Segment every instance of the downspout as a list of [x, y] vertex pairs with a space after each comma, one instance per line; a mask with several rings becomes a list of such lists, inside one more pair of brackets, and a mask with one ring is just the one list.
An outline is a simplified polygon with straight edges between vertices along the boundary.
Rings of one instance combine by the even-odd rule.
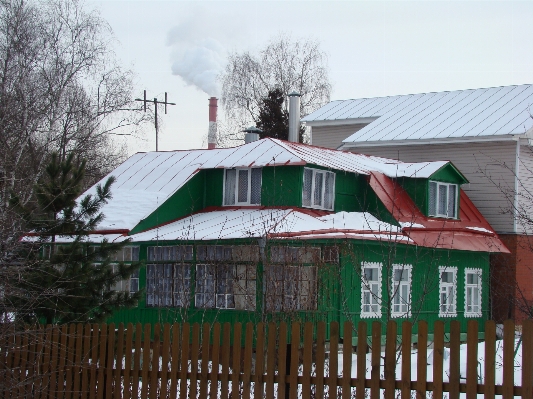
[[516, 141], [516, 146], [515, 157], [516, 155], [515, 164], [514, 199], [513, 225], [513, 230], [515, 234], [518, 233], [517, 228], [518, 209], [519, 203], [519, 197], [518, 199], [519, 191], [519, 173], [520, 151], [520, 138], [515, 136], [514, 138]]

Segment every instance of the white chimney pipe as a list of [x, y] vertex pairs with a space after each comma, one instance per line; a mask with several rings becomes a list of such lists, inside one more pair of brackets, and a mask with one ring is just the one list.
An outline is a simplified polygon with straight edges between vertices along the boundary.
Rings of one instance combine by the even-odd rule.
[[288, 95], [289, 99], [289, 130], [288, 141], [293, 142], [299, 142], [300, 118], [300, 94], [296, 92], [293, 92]]
[[246, 144], [259, 140], [262, 130], [258, 129], [257, 127], [251, 126], [250, 127], [242, 131], [245, 133], [245, 144]]

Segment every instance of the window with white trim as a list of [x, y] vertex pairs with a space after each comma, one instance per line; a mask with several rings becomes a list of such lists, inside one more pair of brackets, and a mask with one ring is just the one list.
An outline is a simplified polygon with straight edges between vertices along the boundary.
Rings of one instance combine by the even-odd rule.
[[312, 208], [331, 210], [335, 209], [334, 208], [335, 173], [327, 171], [309, 168], [304, 168], [302, 200], [302, 206]]
[[466, 269], [465, 274], [465, 317], [482, 317], [482, 298], [481, 294], [482, 284], [482, 269]]
[[261, 201], [261, 182], [262, 168], [237, 168], [235, 169], [226, 169], [224, 176], [224, 205], [260, 205]]
[[361, 318], [380, 318], [382, 314], [381, 309], [381, 297], [382, 267], [381, 263], [375, 262], [362, 262], [361, 273], [362, 288], [361, 293]]
[[439, 317], [455, 317], [457, 314], [457, 305], [456, 307], [457, 299], [456, 291], [457, 283], [457, 267], [439, 267]]
[[452, 218], [457, 218], [457, 198], [459, 190], [457, 184], [443, 183], [442, 182], [430, 181], [429, 184], [429, 199], [428, 203], [429, 207], [429, 216]]
[[394, 264], [393, 267], [392, 279], [391, 304], [392, 307], [391, 312], [391, 317], [410, 317], [411, 313], [411, 286], [412, 282], [411, 277], [412, 269], [412, 265], [404, 265]]
[[256, 265], [198, 264], [196, 268], [195, 306], [199, 308], [212, 308], [246, 310], [255, 310], [256, 306]]

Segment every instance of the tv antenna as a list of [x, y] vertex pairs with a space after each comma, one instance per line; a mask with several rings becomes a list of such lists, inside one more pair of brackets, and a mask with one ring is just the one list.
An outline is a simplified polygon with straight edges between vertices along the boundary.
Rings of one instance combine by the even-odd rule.
[[140, 101], [144, 103], [144, 110], [146, 113], [146, 106], [147, 102], [152, 102], [154, 103], [155, 113], [155, 117], [154, 124], [155, 122], [156, 140], [156, 153], [158, 150], [158, 116], [157, 118], [158, 112], [158, 105], [160, 104], [165, 106], [165, 114], [167, 114], [167, 105], [177, 105], [174, 103], [168, 102], [167, 99], [167, 92], [165, 92], [165, 100], [163, 101], [158, 101], [156, 97], [152, 100], [147, 100], [146, 95], [146, 90], [144, 90], [144, 98], [142, 99], [136, 98], [135, 101]]

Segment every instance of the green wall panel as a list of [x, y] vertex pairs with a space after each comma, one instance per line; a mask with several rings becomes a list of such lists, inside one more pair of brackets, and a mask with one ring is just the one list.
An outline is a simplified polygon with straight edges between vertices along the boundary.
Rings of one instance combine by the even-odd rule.
[[464, 175], [457, 170], [451, 163], [449, 163], [444, 166], [432, 175], [430, 176], [430, 180], [434, 180], [443, 182], [459, 184], [459, 185], [464, 184], [469, 182]]
[[397, 180], [398, 182], [411, 198], [419, 209], [424, 215], [428, 215], [428, 200], [429, 184], [427, 179], [411, 178], [398, 178]]
[[204, 170], [205, 180], [204, 203], [206, 207], [211, 206], [222, 206], [223, 202], [223, 189], [224, 169], [212, 169], [208, 170]]
[[301, 206], [303, 171], [302, 166], [275, 166], [273, 167], [264, 167], [262, 170], [262, 180], [261, 203], [265, 206]]

